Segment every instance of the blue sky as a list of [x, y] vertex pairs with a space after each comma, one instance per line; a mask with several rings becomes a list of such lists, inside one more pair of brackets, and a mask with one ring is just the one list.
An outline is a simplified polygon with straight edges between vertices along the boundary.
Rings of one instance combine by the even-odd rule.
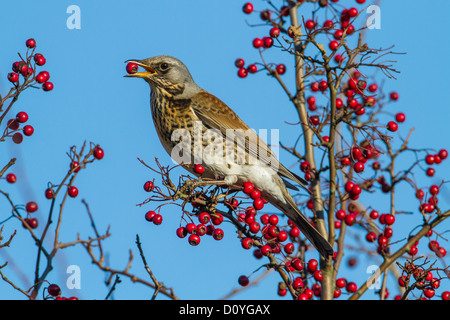
[[[237, 278], [242, 274], [249, 274], [261, 265], [248, 251], [242, 250], [231, 226], [224, 225], [225, 237], [220, 243], [208, 238], [196, 248], [174, 236], [181, 217], [175, 207], [166, 209], [162, 226], [145, 223], [144, 213], [153, 206], [137, 207], [148, 195], [142, 189], [143, 182], [157, 177], [137, 161], [138, 157], [152, 165], [156, 155], [162, 163], [170, 164], [170, 159], [160, 144], [152, 124], [149, 103], [149, 89], [145, 81], [124, 78], [125, 60], [166, 54], [175, 56], [185, 63], [200, 86], [219, 97], [230, 106], [253, 128], [280, 128], [280, 140], [287, 145], [294, 143], [296, 136], [292, 126], [284, 123], [297, 121], [297, 116], [280, 86], [261, 72], [241, 80], [236, 76], [235, 59], [242, 56], [248, 63], [259, 61], [259, 55], [251, 44], [253, 38], [267, 35], [269, 27], [250, 27], [246, 24], [259, 23], [258, 15], [245, 16], [241, 10], [243, 1], [220, 2], [216, 1], [150, 1], [114, 2], [101, 0], [75, 2], [81, 8], [81, 30], [71, 30], [66, 27], [68, 1], [37, 2], [24, 0], [19, 20], [13, 12], [18, 8], [14, 2], [2, 2], [0, 13], [0, 91], [3, 95], [9, 86], [6, 76], [19, 51], [25, 52], [25, 39], [36, 38], [39, 51], [48, 59], [44, 69], [50, 72], [55, 89], [49, 93], [29, 89], [15, 105], [11, 115], [23, 110], [28, 113], [36, 132], [20, 145], [4, 142], [0, 154], [0, 167], [12, 157], [19, 158], [13, 170], [18, 175], [19, 183], [6, 186], [16, 203], [38, 202], [40, 208], [36, 215], [43, 222], [50, 204], [43, 196], [48, 180], [57, 184], [66, 172], [69, 162], [66, 153], [72, 145], [80, 146], [85, 140], [100, 144], [105, 151], [105, 158], [91, 165], [78, 176], [76, 184], [81, 194], [66, 204], [61, 241], [74, 241], [78, 233], [85, 238], [93, 235], [81, 198], [88, 202], [100, 232], [104, 232], [109, 224], [112, 237], [103, 243], [111, 266], [120, 270], [127, 263], [128, 251], [132, 248], [135, 258], [131, 271], [145, 279], [146, 275], [135, 246], [135, 235], [139, 234], [149, 264], [155, 275], [183, 299], [219, 299], [237, 287]], [[450, 3], [442, 2], [437, 6], [428, 6], [416, 1], [385, 1], [381, 7], [381, 29], [367, 32], [367, 41], [375, 48], [395, 46], [394, 51], [408, 54], [395, 56], [396, 68], [401, 71], [396, 80], [385, 79], [386, 91], [398, 91], [401, 99], [390, 107], [389, 112], [406, 112], [407, 121], [399, 129], [403, 138], [411, 127], [415, 128], [410, 147], [450, 150], [447, 128], [450, 115], [447, 82], [450, 66], [447, 55], [450, 49], [448, 18]], [[103, 285], [104, 274], [92, 266], [84, 249], [79, 247], [64, 250], [57, 257], [54, 270], [48, 280], [62, 284], [64, 295], [90, 299], [103, 299], [109, 290]], [[7, 236], [16, 228], [19, 232], [8, 252], [19, 268], [29, 276], [33, 273], [36, 248], [17, 221], [6, 225], [4, 232]], [[276, 299], [277, 275], [271, 274], [259, 285], [233, 297], [239, 299]], [[114, 295], [120, 299], [148, 299], [153, 292], [138, 284], [134, 284], [123, 278]], [[79, 265], [82, 273], [81, 291], [64, 288], [68, 265]], [[284, 77], [289, 87], [293, 88], [292, 56], [272, 49], [266, 56], [273, 61], [287, 63], [288, 70]], [[429, 185], [431, 180], [438, 182], [450, 175], [449, 164], [443, 162], [432, 180], [420, 172], [415, 176], [420, 185]], [[406, 187], [398, 196], [398, 206], [411, 211], [418, 207], [410, 188]], [[356, 271], [343, 267], [342, 276], [359, 273], [355, 281], [359, 285], [366, 277], [365, 268], [374, 261], [360, 260]], [[22, 298], [21, 294], [9, 288], [6, 283], [0, 282], [0, 299]], [[447, 197], [440, 200], [444, 208], [450, 205], [447, 186], [442, 192]], [[295, 161], [284, 153], [280, 153], [281, 160], [289, 166]], [[255, 9], [265, 9], [265, 1], [254, 1]], [[364, 7], [351, 0], [341, 2], [347, 6]], [[15, 273], [5, 270], [18, 284], [22, 283]], [[0, 198], [0, 211], [4, 214], [7, 203]], [[402, 217], [406, 223], [419, 218], [415, 216]], [[309, 20], [311, 10], [298, 13]], [[377, 203], [387, 204], [386, 196]], [[374, 293], [368, 292], [365, 297], [372, 298]], [[0, 254], [0, 261], [5, 261], [5, 255]]]

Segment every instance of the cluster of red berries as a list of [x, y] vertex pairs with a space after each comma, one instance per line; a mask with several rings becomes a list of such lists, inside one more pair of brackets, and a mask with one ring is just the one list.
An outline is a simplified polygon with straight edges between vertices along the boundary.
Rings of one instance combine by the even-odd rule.
[[430, 166], [426, 170], [426, 175], [430, 177], [434, 176], [436, 171], [434, 167], [431, 166], [435, 165], [439, 164], [448, 157], [448, 152], [446, 149], [442, 149], [436, 154], [428, 154], [424, 159], [426, 164]]
[[[79, 195], [79, 190], [76, 186], [70, 185], [67, 188], [67, 193], [71, 198], [75, 198]], [[100, 146], [96, 146], [94, 150], [93, 151], [93, 155], [95, 159], [99, 160], [103, 159], [104, 155], [104, 151]], [[74, 160], [72, 160], [69, 164], [69, 168], [73, 173], [77, 173], [81, 170], [81, 166], [79, 162]], [[52, 187], [50, 187], [45, 190], [45, 197], [48, 199], [53, 199], [55, 195], [55, 193]]]
[[33, 217], [30, 216], [30, 214], [35, 212], [38, 210], [38, 206], [36, 202], [32, 201], [31, 201], [27, 203], [25, 207], [27, 214], [27, 218], [24, 219], [22, 223], [22, 226], [25, 228], [30, 227], [28, 228], [35, 229], [38, 227], [38, 222], [37, 218]]
[[66, 297], [61, 296], [61, 294], [62, 292], [60, 287], [56, 284], [51, 284], [47, 287], [47, 291], [49, 295], [49, 296], [55, 300], [78, 300], [78, 298], [73, 296], [68, 298]]
[[[42, 66], [46, 64], [46, 58], [40, 53], [34, 53], [36, 45], [36, 41], [33, 39], [27, 39], [26, 44], [27, 48], [32, 49], [31, 57], [33, 58], [35, 64], [34, 68], [31, 64], [31, 60], [30, 62], [22, 60], [14, 62], [12, 66], [12, 72], [7, 75], [9, 81], [17, 86], [19, 86], [20, 75], [23, 77], [25, 81], [28, 81], [30, 77], [35, 77], [30, 80], [32, 81], [36, 81], [36, 83], [42, 84], [42, 89], [45, 91], [51, 91], [54, 87], [53, 83], [49, 81], [51, 75], [46, 71], [42, 71], [35, 76], [35, 66]], [[28, 58], [28, 52], [27, 55]]]
[[[13, 131], [17, 131], [20, 129], [20, 125], [27, 122], [29, 118], [28, 114], [26, 112], [22, 111], [18, 113], [17, 112], [16, 118], [12, 119], [9, 119], [7, 123], [7, 127], [8, 129]], [[13, 143], [20, 144], [23, 140], [23, 135], [28, 136], [30, 136], [34, 133], [34, 129], [33, 126], [29, 125], [25, 125], [22, 129], [23, 134], [20, 132], [15, 132], [12, 136]]]
[[[440, 280], [436, 278], [432, 271], [425, 270], [423, 267], [415, 265], [413, 262], [406, 262], [403, 274], [398, 278], [398, 283], [400, 287], [410, 287], [414, 282], [414, 289], [417, 289], [421, 291], [421, 299], [432, 299], [435, 295], [435, 290], [440, 287]], [[450, 291], [444, 291], [441, 296], [442, 300], [450, 300]], [[398, 299], [402, 297], [395, 297]]]

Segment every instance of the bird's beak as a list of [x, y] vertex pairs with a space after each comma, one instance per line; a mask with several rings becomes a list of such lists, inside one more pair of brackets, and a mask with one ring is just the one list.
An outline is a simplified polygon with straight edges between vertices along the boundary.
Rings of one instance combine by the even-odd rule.
[[141, 72], [137, 72], [132, 74], [128, 74], [123, 77], [137, 77], [144, 78], [148, 76], [156, 74], [157, 72], [152, 68], [151, 67], [144, 64], [138, 60], [128, 60], [124, 62], [126, 63], [130, 63], [131, 62], [135, 63], [139, 66], [145, 69], [147, 71]]

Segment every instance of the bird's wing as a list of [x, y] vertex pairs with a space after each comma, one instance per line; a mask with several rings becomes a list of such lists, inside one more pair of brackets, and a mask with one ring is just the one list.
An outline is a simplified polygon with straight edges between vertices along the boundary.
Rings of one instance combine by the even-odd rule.
[[[248, 127], [246, 123], [239, 118], [235, 112], [219, 99], [210, 93], [203, 91], [191, 99], [191, 107], [196, 115], [205, 127], [219, 130], [223, 134], [226, 136], [226, 129], [233, 129], [236, 136], [242, 135], [242, 131], [247, 136], [242, 139], [237, 139], [237, 145], [245, 150], [246, 154], [260, 160], [277, 168], [280, 175], [297, 183], [304, 187], [308, 184], [305, 180], [289, 170], [280, 163], [273, 154], [269, 147], [265, 143], [256, 133]], [[259, 143], [245, 143], [245, 139], [258, 139], [254, 141]], [[286, 183], [286, 186], [296, 188], [289, 183]], [[258, 149], [265, 151], [261, 155]]]

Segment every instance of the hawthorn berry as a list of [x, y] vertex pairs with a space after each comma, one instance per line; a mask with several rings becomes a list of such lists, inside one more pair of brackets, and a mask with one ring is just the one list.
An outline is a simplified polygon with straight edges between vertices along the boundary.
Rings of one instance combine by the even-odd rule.
[[185, 227], [178, 227], [176, 231], [176, 235], [180, 238], [182, 238], [186, 237], [188, 233]]
[[203, 166], [200, 164], [196, 164], [193, 169], [195, 173], [199, 174], [203, 174], [205, 170]]
[[243, 185], [243, 192], [248, 195], [250, 195], [254, 189], [254, 185], [250, 182], [244, 182]]
[[54, 88], [54, 86], [52, 82], [48, 81], [47, 81], [45, 82], [44, 82], [42, 87], [44, 91], [52, 91]]
[[150, 192], [154, 190], [155, 187], [153, 181], [148, 181], [144, 184], [143, 188], [146, 192]]
[[126, 66], [126, 72], [129, 74], [134, 74], [138, 72], [138, 70], [139, 66], [135, 63], [133, 62], [129, 62]]
[[16, 132], [12, 137], [12, 139], [14, 143], [18, 144], [22, 143], [23, 139], [23, 135], [20, 132]]
[[281, 33], [279, 28], [275, 27], [273, 27], [270, 31], [269, 33], [272, 38], [277, 38]]
[[247, 286], [249, 284], [249, 280], [247, 276], [243, 275], [241, 275], [238, 280], [238, 283], [242, 286]]
[[240, 68], [237, 73], [238, 77], [243, 78], [247, 77], [248, 75], [248, 70], [245, 68]]
[[334, 40], [329, 43], [329, 48], [333, 51], [337, 50], [337, 49], [339, 46], [339, 42], [336, 40]]
[[210, 217], [209, 213], [205, 212], [203, 212], [199, 214], [198, 219], [200, 223], [206, 224], [210, 221], [211, 217]]
[[7, 77], [10, 82], [14, 83], [18, 82], [19, 78], [19, 75], [17, 73], [13, 72], [9, 73]]
[[48, 199], [52, 199], [54, 197], [54, 193], [53, 189], [49, 188], [45, 190], [45, 197]]
[[276, 66], [276, 70], [279, 75], [283, 75], [286, 71], [286, 66], [283, 64], [279, 64]]
[[32, 213], [38, 210], [38, 206], [36, 202], [32, 201], [31, 201], [27, 203], [25, 208], [28, 213]]
[[189, 244], [193, 246], [197, 246], [200, 242], [200, 238], [199, 236], [195, 234], [191, 234], [188, 239]]
[[400, 112], [401, 113], [397, 113], [395, 118], [397, 122], [402, 123], [404, 122], [406, 118], [405, 114]]
[[398, 130], [398, 124], [396, 122], [392, 121], [390, 121], [389, 123], [388, 121], [387, 128], [388, 130], [392, 132], [394, 132]]
[[247, 68], [247, 70], [248, 72], [253, 74], [257, 72], [258, 70], [257, 66], [254, 64], [250, 64]]
[[9, 173], [8, 175], [7, 173], [6, 180], [9, 183], [15, 183], [17, 180], [17, 178], [15, 174], [13, 173]]
[[48, 292], [51, 296], [56, 297], [60, 295], [61, 294], [61, 290], [59, 286], [55, 284], [50, 284], [48, 288], [47, 289]]
[[26, 224], [27, 225], [32, 229], [36, 229], [38, 226], [38, 220], [35, 218], [25, 218], [24, 221], [25, 224], [22, 225], [26, 228]]
[[447, 158], [448, 156], [448, 151], [445, 149], [441, 149], [438, 154], [441, 159], [443, 160]]
[[94, 157], [99, 160], [103, 158], [104, 156], [104, 150], [98, 146], [97, 146], [94, 151]]
[[26, 45], [28, 48], [32, 48], [36, 47], [36, 41], [32, 38], [31, 38], [26, 41]]
[[46, 59], [42, 54], [38, 53], [34, 55], [34, 58], [36, 65], [41, 66], [42, 66], [46, 63]]
[[234, 63], [237, 68], [243, 68], [245, 66], [245, 62], [244, 59], [240, 58], [238, 58], [234, 61], [236, 62]]
[[26, 125], [25, 127], [24, 125], [23, 132], [25, 136], [31, 136], [34, 132], [34, 128], [30, 125]]
[[391, 92], [390, 95], [390, 99], [394, 101], [398, 100], [399, 98], [399, 94], [396, 92]]
[[79, 192], [78, 188], [74, 186], [69, 186], [68, 189], [68, 195], [73, 198], [77, 197], [77, 196]]
[[253, 47], [257, 49], [263, 47], [263, 40], [259, 38], [254, 38], [253, 42], [252, 40]]
[[252, 239], [247, 237], [248, 238], [243, 238], [241, 241], [241, 245], [244, 249], [248, 250], [248, 249], [252, 248], [253, 244], [253, 240]]
[[154, 211], [148, 211], [147, 213], [146, 211], [145, 218], [146, 220], [150, 222], [151, 222], [156, 215], [156, 212]]
[[252, 13], [254, 8], [252, 3], [248, 2], [246, 3], [245, 3], [242, 9], [245, 14], [249, 14]]

